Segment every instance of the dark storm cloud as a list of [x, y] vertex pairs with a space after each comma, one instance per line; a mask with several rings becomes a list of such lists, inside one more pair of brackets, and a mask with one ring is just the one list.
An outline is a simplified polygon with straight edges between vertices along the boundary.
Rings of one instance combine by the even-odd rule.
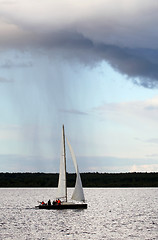
[[[134, 83], [139, 84], [145, 87], [150, 88], [156, 87], [158, 83], [158, 51], [156, 50], [150, 50], [150, 54], [149, 56], [146, 49], [136, 49], [124, 48], [113, 46], [109, 46], [103, 45], [105, 46], [99, 47], [99, 51], [102, 52], [102, 59], [109, 62], [113, 68], [114, 68], [123, 74], [132, 79]], [[152, 56], [153, 53], [153, 58]]]
[[[96, 43], [80, 34], [75, 32], [60, 31], [43, 35], [42, 34], [38, 34], [30, 39], [29, 38], [26, 45], [25, 40], [20, 46], [17, 42], [14, 47], [23, 48], [27, 49], [30, 48], [36, 50], [42, 49], [49, 52], [53, 56], [61, 56], [66, 59], [72, 61], [76, 60], [84, 64], [91, 65], [95, 64], [101, 61], [105, 61], [109, 63], [114, 69], [132, 79], [134, 83], [141, 85], [147, 88], [152, 88], [157, 87], [158, 83], [158, 50], [135, 48], [125, 48], [113, 45], [106, 44], [100, 43]], [[17, 67], [31, 67], [32, 63], [31, 62], [23, 63], [11, 63], [9, 60], [2, 64], [1, 63], [1, 67], [11, 68], [12, 66]]]
[[157, 87], [158, 81], [158, 50], [135, 48], [125, 48], [113, 45], [98, 43], [93, 42], [92, 40], [85, 37], [81, 34], [73, 32], [66, 32], [65, 31], [58, 33], [54, 33], [39, 37], [38, 46], [46, 49], [53, 50], [58, 50], [58, 54], [68, 59], [75, 59], [85, 64], [94, 64], [100, 61], [106, 61], [116, 70], [120, 72], [133, 80], [134, 83], [141, 85], [148, 88], [152, 88]]
[[158, 3], [153, 0], [138, 0], [128, 1], [120, 0], [119, 2], [107, 0], [94, 0], [92, 4], [91, 0], [76, 2], [69, 0], [59, 1], [54, 0], [45, 2], [41, 1], [35, 2], [23, 0], [22, 4], [19, 0], [15, 1], [8, 1], [9, 4], [2, 4], [5, 2], [1, 0], [0, 17], [0, 49], [13, 49], [33, 51], [42, 50], [46, 51], [54, 58], [58, 56], [71, 61], [79, 61], [85, 64], [95, 64], [101, 61], [106, 61], [115, 69], [133, 80], [133, 82], [148, 88], [153, 88], [158, 86], [158, 38], [157, 27], [158, 17], [157, 13], [158, 7]]

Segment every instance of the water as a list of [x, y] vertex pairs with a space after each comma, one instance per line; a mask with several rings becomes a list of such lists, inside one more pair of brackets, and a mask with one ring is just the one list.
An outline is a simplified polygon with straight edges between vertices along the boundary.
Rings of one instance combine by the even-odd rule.
[[[105, 239], [110, 240], [114, 239], [117, 240], [140, 239], [145, 240], [154, 239], [158, 239], [158, 188], [125, 188], [105, 189], [107, 188], [98, 189], [94, 188], [90, 189], [84, 189], [85, 194], [88, 204], [88, 209], [84, 210], [40, 210], [34, 208], [38, 200], [43, 200], [47, 201], [51, 196], [55, 196], [55, 189], [27, 189], [20, 189], [0, 189], [0, 199], [1, 203], [0, 208], [0, 240], [18, 240], [16, 239], [25, 240], [40, 240], [44, 239], [47, 240], [51, 239], [62, 240], [72, 240], [93, 239], [97, 240]], [[71, 193], [73, 189], [69, 189], [69, 193]]]

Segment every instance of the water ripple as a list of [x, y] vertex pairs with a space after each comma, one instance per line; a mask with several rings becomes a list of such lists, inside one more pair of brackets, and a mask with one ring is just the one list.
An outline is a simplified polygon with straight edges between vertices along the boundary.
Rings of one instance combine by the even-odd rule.
[[[50, 240], [54, 239], [59, 240], [80, 240], [84, 239], [99, 240], [103, 239], [110, 240], [129, 240], [134, 239], [138, 240], [143, 239], [143, 240], [158, 239], [158, 207], [157, 203], [158, 197], [158, 190], [157, 188], [117, 189], [109, 189], [102, 188], [98, 189], [85, 189], [85, 193], [88, 204], [88, 209], [84, 210], [40, 210], [33, 208], [38, 200], [42, 200], [46, 201], [54, 196], [55, 196], [55, 189], [0, 189], [1, 200], [0, 215], [0, 239], [7, 240], [26, 240], [34, 240], [39, 239]], [[69, 192], [73, 191], [69, 188]]]

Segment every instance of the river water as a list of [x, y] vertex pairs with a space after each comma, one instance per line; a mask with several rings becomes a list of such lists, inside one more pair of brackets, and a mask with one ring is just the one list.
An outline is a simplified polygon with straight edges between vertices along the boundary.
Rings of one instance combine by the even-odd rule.
[[[84, 210], [43, 210], [35, 209], [38, 200], [48, 201], [49, 198], [53, 199], [55, 196], [56, 189], [50, 188], [0, 188], [0, 240], [10, 239], [15, 240], [19, 239], [22, 240], [47, 240], [51, 239], [62, 240], [67, 240], [71, 239], [75, 240], [90, 239], [100, 240], [102, 239], [113, 240], [128, 240], [135, 239], [142, 240], [153, 239], [158, 240], [158, 188], [88, 188], [84, 189], [85, 195], [88, 205], [88, 209]], [[72, 189], [69, 189], [69, 194], [72, 194]]]

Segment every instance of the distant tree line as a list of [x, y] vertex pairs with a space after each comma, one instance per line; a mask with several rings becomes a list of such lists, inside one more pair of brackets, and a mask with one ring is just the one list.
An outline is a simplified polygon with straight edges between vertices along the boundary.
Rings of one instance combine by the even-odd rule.
[[[95, 172], [97, 173], [81, 173], [82, 183], [83, 183], [83, 187], [158, 187], [158, 173], [101, 173]], [[57, 187], [58, 183], [58, 178], [59, 174], [55, 173], [0, 173], [0, 187]], [[75, 184], [75, 174], [72, 173], [70, 174], [67, 173], [67, 186], [72, 188]]]

